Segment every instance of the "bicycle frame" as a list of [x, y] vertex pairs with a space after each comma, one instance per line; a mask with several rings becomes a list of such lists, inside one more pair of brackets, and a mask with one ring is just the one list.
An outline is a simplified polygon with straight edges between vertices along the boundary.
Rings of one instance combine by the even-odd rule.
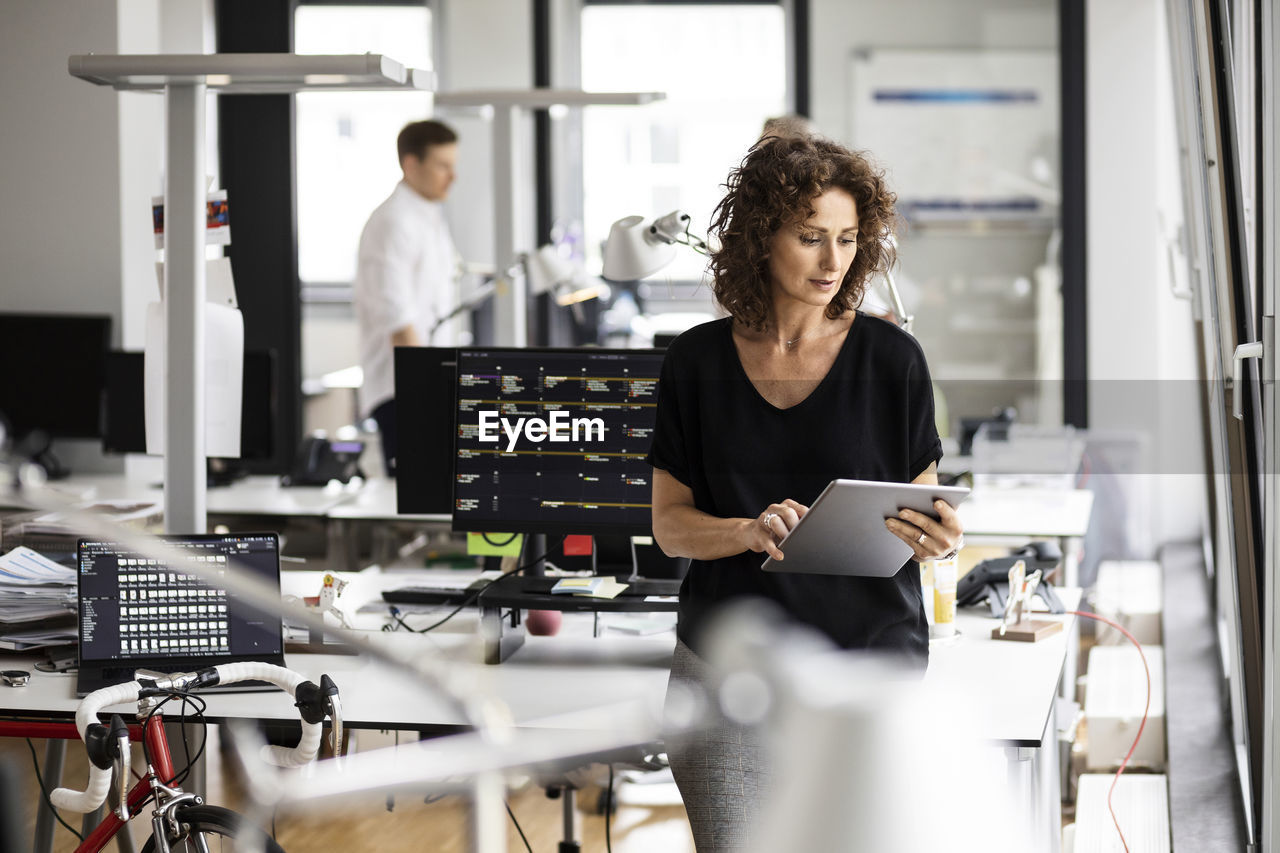
[[[151, 769], [130, 789], [127, 800], [130, 814], [140, 809], [145, 802], [155, 794], [152, 785], [153, 776], [166, 784], [176, 775], [163, 725], [163, 716], [157, 713], [146, 720], [145, 724], [129, 724], [130, 741], [145, 741]], [[71, 722], [0, 722], [0, 736], [33, 737], [52, 739], [81, 740], [75, 724]], [[113, 810], [108, 810], [106, 816], [76, 849], [74, 853], [99, 853], [125, 824]]]

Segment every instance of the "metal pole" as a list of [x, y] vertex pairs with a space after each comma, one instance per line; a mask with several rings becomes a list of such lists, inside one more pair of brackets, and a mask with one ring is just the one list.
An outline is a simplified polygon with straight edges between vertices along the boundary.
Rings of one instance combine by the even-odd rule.
[[494, 261], [498, 277], [495, 298], [495, 345], [521, 347], [527, 346], [527, 321], [526, 316], [527, 288], [523, 270], [516, 262], [520, 251], [520, 240], [522, 236], [522, 195], [517, 179], [519, 172], [519, 107], [512, 105], [495, 105], [493, 124], [493, 185], [495, 252]]
[[[37, 804], [37, 817], [33, 837], [33, 853], [49, 853], [53, 848], [53, 838], [55, 827], [55, 819], [51, 808], [44, 799], [40, 798]], [[44, 768], [42, 773], [46, 787], [52, 788], [60, 784], [61, 780], [66, 749], [66, 741], [58, 738], [51, 738], [46, 741]]]
[[164, 493], [165, 530], [170, 533], [202, 533], [206, 531], [205, 391], [205, 340], [204, 317], [206, 290], [204, 246], [206, 210], [205, 171], [205, 85], [201, 83], [171, 83], [166, 86], [167, 148], [165, 204], [165, 278], [166, 374]]

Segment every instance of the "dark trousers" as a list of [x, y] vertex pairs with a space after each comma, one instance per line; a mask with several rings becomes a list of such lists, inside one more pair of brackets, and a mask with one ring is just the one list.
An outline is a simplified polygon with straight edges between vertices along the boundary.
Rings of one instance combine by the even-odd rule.
[[378, 425], [387, 476], [394, 476], [396, 470], [397, 430], [394, 398], [383, 403], [374, 409], [371, 415]]

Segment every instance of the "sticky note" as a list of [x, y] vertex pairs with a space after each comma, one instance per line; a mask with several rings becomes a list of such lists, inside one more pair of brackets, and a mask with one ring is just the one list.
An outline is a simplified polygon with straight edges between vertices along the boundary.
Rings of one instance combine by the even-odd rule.
[[523, 535], [507, 533], [485, 533], [467, 532], [467, 551], [468, 555], [485, 556], [520, 556], [523, 542]]

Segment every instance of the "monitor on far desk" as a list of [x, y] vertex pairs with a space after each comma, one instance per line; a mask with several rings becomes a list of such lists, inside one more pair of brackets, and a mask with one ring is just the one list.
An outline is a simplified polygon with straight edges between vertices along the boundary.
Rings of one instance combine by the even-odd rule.
[[[591, 557], [555, 556], [556, 563], [565, 569], [592, 569], [629, 578], [680, 578], [688, 561], [672, 560], [642, 538], [651, 535], [651, 470], [643, 458], [649, 447], [656, 414], [656, 388], [663, 357], [661, 351], [582, 348], [528, 349], [478, 348], [396, 348], [397, 419], [400, 437], [397, 466], [398, 512], [403, 513], [450, 513], [455, 531], [548, 535], [592, 534], [596, 545]], [[522, 431], [513, 447], [499, 420], [505, 416], [511, 429], [519, 418], [552, 421], [552, 411], [565, 426], [569, 441], [535, 440]], [[480, 441], [480, 412], [497, 413], [496, 441]], [[572, 422], [599, 419], [603, 428], [589, 435], [582, 427], [575, 443]], [[528, 558], [543, 553], [528, 546]]]
[[[117, 351], [109, 353], [106, 364], [106, 378], [102, 409], [103, 451], [111, 453], [146, 453], [144, 374], [144, 353]], [[271, 459], [274, 449], [273, 433], [277, 406], [277, 365], [274, 351], [250, 351], [244, 353], [241, 411], [241, 459], [251, 460]], [[243, 473], [235, 460], [209, 459], [209, 485], [226, 484]]]
[[112, 318], [104, 315], [32, 314], [0, 312], [0, 340], [8, 357], [0, 375], [0, 413], [6, 421], [14, 439], [21, 441], [41, 432], [44, 436], [41, 446], [31, 446], [26, 449], [54, 477], [68, 474], [52, 453], [50, 438], [96, 438], [100, 435], [99, 412], [107, 354], [110, 347]]
[[598, 544], [589, 560], [556, 557], [565, 568], [590, 568], [633, 577], [642, 558], [649, 576], [673, 577], [679, 568], [649, 545], [635, 546], [632, 537], [651, 537], [651, 467], [645, 462], [656, 419], [656, 393], [663, 357], [661, 351], [582, 348], [538, 349], [471, 348], [458, 350], [454, 444], [453, 521], [454, 530], [560, 535], [592, 534]]

